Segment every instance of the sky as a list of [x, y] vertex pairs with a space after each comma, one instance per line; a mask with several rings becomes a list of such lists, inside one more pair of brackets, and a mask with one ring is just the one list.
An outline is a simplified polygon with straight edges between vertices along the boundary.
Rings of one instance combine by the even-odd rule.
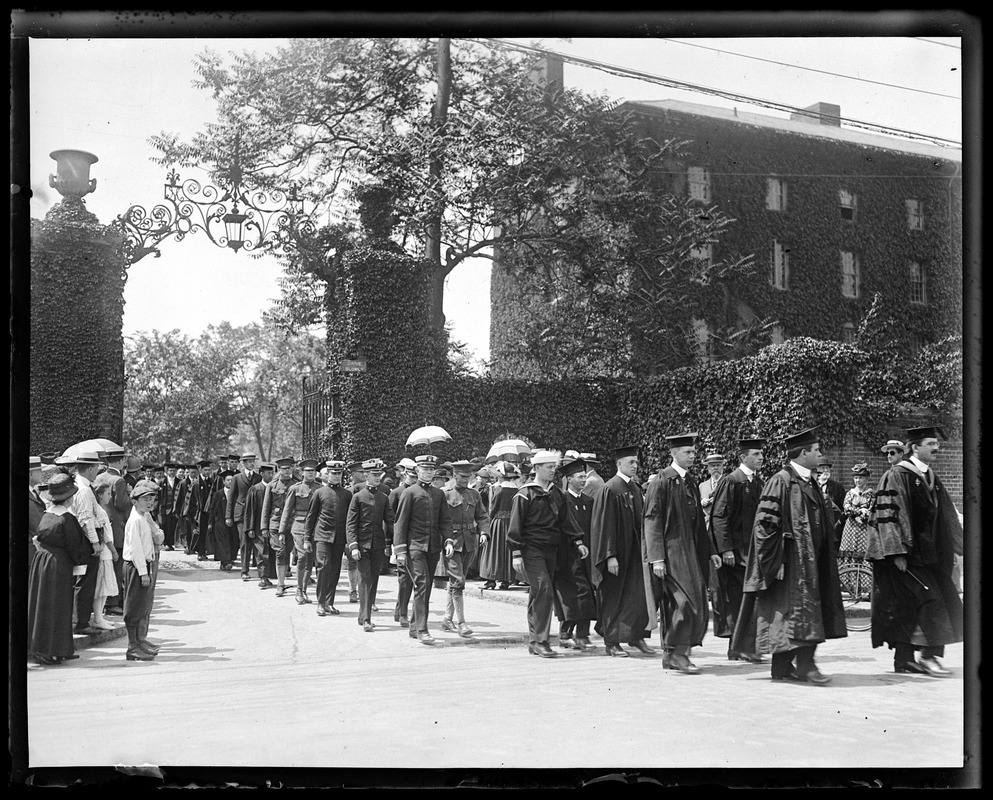
[[[714, 38], [607, 38], [515, 36], [501, 41], [540, 45], [550, 50], [699, 86], [699, 91], [685, 91], [566, 62], [563, 77], [567, 86], [624, 100], [680, 100], [785, 118], [787, 114], [708, 94], [707, 89], [804, 108], [819, 101], [840, 105], [842, 117], [962, 143], [962, 39], [945, 36]], [[134, 203], [149, 209], [161, 198], [166, 169], [153, 163], [149, 136], [166, 131], [187, 139], [215, 116], [209, 94], [193, 88], [195, 55], [208, 47], [221, 53], [266, 50], [287, 40], [215, 38], [191, 39], [143, 38], [36, 38], [29, 41], [31, 185], [31, 217], [40, 218], [61, 198], [47, 183], [55, 168], [50, 152], [68, 148], [89, 151], [100, 159], [90, 170], [98, 188], [85, 198], [87, 206], [106, 225]], [[164, 241], [159, 258], [149, 256], [131, 267], [125, 293], [124, 332], [177, 329], [192, 336], [225, 320], [236, 326], [261, 320], [261, 313], [278, 295], [279, 266], [273, 257], [254, 258], [214, 246], [201, 231], [180, 242]], [[479, 360], [489, 356], [489, 264], [479, 260], [452, 271], [446, 286], [445, 312], [455, 334]], [[180, 170], [181, 177], [205, 177], [191, 170]]]

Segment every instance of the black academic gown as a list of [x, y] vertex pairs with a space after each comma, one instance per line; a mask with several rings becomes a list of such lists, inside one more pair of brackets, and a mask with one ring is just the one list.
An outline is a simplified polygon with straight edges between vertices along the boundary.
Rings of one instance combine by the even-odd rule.
[[707, 533], [696, 482], [688, 475], [683, 477], [671, 466], [661, 471], [650, 483], [645, 500], [645, 537], [648, 563], [665, 560], [666, 576], [662, 583], [660, 598], [663, 627], [663, 643], [666, 648], [700, 646], [707, 630], [709, 619], [707, 588], [709, 573], [709, 557], [715, 551]]
[[[633, 481], [625, 482], [622, 477], [615, 475], [601, 487], [594, 499], [591, 517], [591, 574], [596, 593], [598, 620], [595, 629], [609, 645], [646, 638], [657, 625], [655, 614], [656, 603], [645, 551], [642, 523], [644, 503], [640, 487]], [[615, 577], [608, 572], [607, 561], [611, 556], [618, 558], [619, 572]]]
[[[596, 600], [589, 569], [590, 555], [583, 559], [571, 541], [563, 541], [558, 545], [556, 571], [553, 583], [554, 589], [554, 609], [557, 619], [561, 622], [573, 622], [596, 619]], [[566, 490], [563, 495], [572, 518], [577, 526], [583, 531], [582, 543], [589, 549], [592, 500], [582, 493], [578, 498]]]

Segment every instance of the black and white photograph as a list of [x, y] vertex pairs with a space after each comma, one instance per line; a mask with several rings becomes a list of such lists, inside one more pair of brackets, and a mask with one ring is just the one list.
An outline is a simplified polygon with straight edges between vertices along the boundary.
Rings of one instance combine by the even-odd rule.
[[960, 10], [845, 12], [188, 12], [31, 10], [11, 12], [11, 502], [9, 550], [10, 785], [26, 788], [84, 785], [135, 788], [575, 788], [626, 786], [977, 788], [981, 785], [979, 456], [981, 443], [981, 18]]

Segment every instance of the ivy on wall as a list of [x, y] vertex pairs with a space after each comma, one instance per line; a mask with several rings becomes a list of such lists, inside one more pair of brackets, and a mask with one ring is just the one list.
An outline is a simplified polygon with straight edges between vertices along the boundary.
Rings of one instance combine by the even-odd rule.
[[30, 299], [30, 452], [61, 451], [74, 442], [97, 437], [120, 441], [122, 432], [124, 375], [122, 326], [123, 320], [124, 261], [119, 232], [101, 224], [80, 199], [65, 199], [51, 209], [43, 220], [31, 220]]

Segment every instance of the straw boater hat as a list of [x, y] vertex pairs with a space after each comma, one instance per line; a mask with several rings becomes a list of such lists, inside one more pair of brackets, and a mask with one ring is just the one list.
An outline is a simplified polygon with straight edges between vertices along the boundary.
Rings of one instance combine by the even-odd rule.
[[880, 449], [881, 452], [885, 453], [890, 450], [895, 450], [906, 453], [906, 449], [904, 444], [902, 441], [894, 439], [889, 439]]
[[710, 452], [706, 457], [703, 462], [707, 465], [718, 464], [722, 464], [725, 462], [725, 458], [720, 454], [716, 452]]

